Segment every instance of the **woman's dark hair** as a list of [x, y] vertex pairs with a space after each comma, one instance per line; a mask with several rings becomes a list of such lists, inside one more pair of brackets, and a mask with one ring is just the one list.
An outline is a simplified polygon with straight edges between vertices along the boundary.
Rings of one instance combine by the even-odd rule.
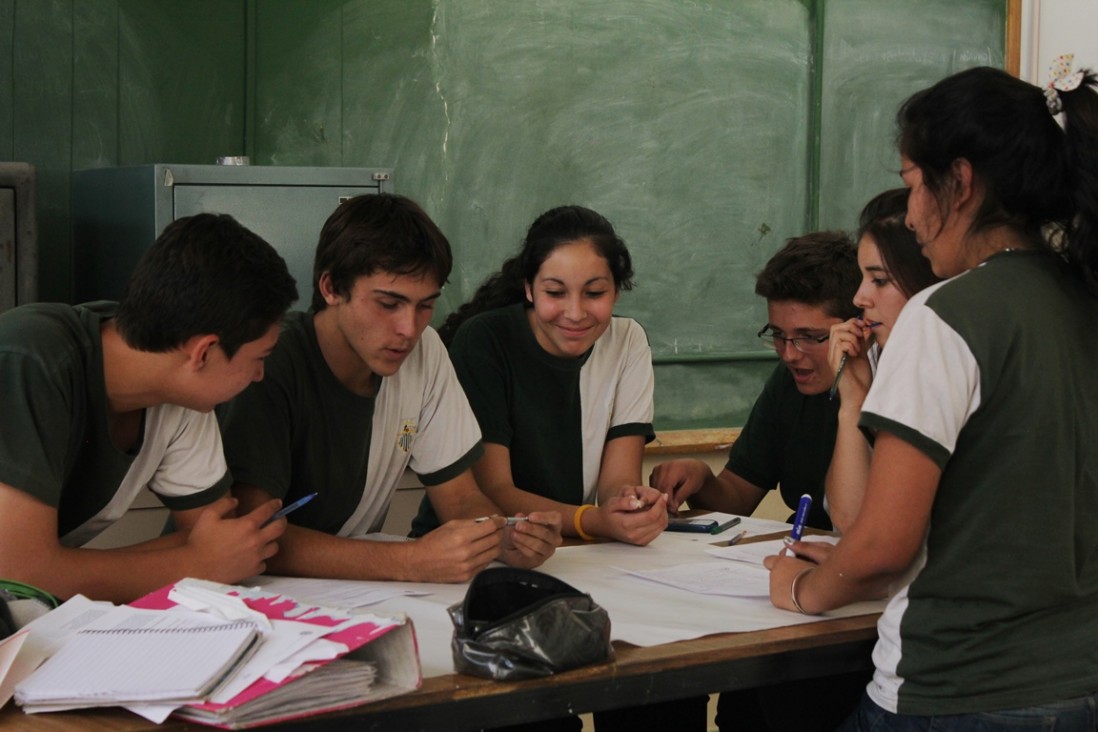
[[861, 212], [856, 239], [859, 243], [864, 236], [870, 236], [876, 245], [885, 266], [897, 287], [908, 298], [925, 288], [942, 280], [932, 270], [929, 259], [922, 254], [913, 231], [908, 228], [905, 221], [909, 192], [907, 188], [896, 188], [882, 192], [869, 201]]
[[978, 67], [955, 74], [910, 97], [897, 112], [899, 151], [921, 169], [923, 180], [944, 211], [953, 193], [953, 164], [960, 159], [969, 161], [985, 197], [972, 227], [973, 233], [1006, 225], [1035, 241], [1045, 241], [1062, 253], [1093, 290], [1098, 284], [1098, 97], [1095, 74], [1087, 70], [1077, 90], [1057, 92], [1063, 110], [1064, 128], [1055, 121], [1041, 89], [995, 68]]
[[444, 343], [449, 345], [461, 324], [475, 314], [525, 301], [525, 284], [532, 284], [543, 262], [560, 246], [579, 241], [589, 241], [598, 253], [606, 260], [617, 290], [630, 290], [633, 286], [633, 274], [631, 258], [624, 242], [615, 232], [610, 222], [593, 210], [581, 206], [570, 205], [554, 208], [542, 214], [531, 224], [518, 254], [505, 261], [500, 271], [490, 276], [477, 290], [472, 298], [450, 314], [438, 331]]

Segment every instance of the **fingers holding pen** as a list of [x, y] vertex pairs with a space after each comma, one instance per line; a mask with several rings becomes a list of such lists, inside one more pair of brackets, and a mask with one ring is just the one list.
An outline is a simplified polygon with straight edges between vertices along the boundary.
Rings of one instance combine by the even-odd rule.
[[655, 489], [644, 486], [630, 486], [623, 488], [621, 493], [607, 501], [605, 505], [600, 506], [600, 514], [609, 526], [609, 534], [617, 540], [638, 545], [645, 545], [661, 534], [667, 525], [668, 499], [667, 495]]
[[864, 340], [859, 318], [852, 319], [833, 325], [830, 330], [830, 336], [828, 342], [828, 360], [833, 372], [838, 372], [844, 358], [851, 357], [857, 357], [861, 354]]

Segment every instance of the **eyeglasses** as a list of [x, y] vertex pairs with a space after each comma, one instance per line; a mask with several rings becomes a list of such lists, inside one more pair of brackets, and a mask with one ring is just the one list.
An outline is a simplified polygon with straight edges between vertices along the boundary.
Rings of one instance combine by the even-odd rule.
[[767, 324], [756, 335], [779, 354], [783, 352], [787, 343], [792, 344], [795, 349], [803, 353], [810, 353], [817, 352], [823, 348], [825, 343], [830, 337], [830, 333], [817, 336], [803, 335], [792, 338], [785, 337], [770, 330], [771, 325]]

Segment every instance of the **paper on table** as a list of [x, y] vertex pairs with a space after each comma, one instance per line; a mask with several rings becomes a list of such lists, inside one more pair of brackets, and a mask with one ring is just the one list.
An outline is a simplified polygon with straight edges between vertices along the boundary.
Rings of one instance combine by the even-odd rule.
[[18, 633], [6, 639], [0, 648], [3, 658], [0, 662], [0, 708], [4, 705], [13, 694], [15, 685], [31, 674], [65, 639], [110, 611], [113, 606], [109, 603], [92, 601], [78, 594], [60, 606], [31, 622]]
[[356, 582], [308, 578], [291, 578], [271, 576], [255, 577], [255, 584], [271, 592], [275, 592], [296, 598], [303, 602], [309, 602], [332, 607], [357, 608], [379, 603], [394, 597], [405, 596], [423, 596], [431, 593], [425, 591], [400, 587], [391, 582]]
[[[749, 543], [742, 543], [725, 547], [717, 547], [706, 549], [706, 554], [724, 559], [729, 559], [756, 565], [762, 565], [765, 557], [778, 554], [781, 550], [787, 548], [782, 538], [768, 541]], [[808, 542], [817, 541], [833, 544], [838, 543], [840, 537], [828, 536], [812, 536], [803, 539]]]
[[38, 663], [32, 665], [27, 663], [26, 657], [21, 661], [19, 657], [19, 652], [30, 633], [28, 629], [24, 628], [0, 642], [0, 707], [3, 707], [12, 696], [15, 685], [29, 674]]
[[[260, 669], [256, 663], [244, 666], [232, 683], [257, 673], [261, 676], [230, 699], [220, 701], [232, 687], [227, 685], [203, 703], [189, 704], [174, 713], [181, 717], [234, 729], [372, 702], [419, 688], [422, 676], [412, 621], [402, 614], [387, 616], [313, 604], [258, 587], [224, 585], [188, 578], [137, 600], [135, 606], [174, 611], [173, 591], [194, 588], [241, 598], [246, 607], [263, 613], [270, 621], [275, 632], [267, 637], [265, 647], [290, 626], [312, 625], [323, 630], [323, 637], [310, 642], [293, 656], [283, 658], [269, 669]], [[150, 707], [133, 709], [147, 718]], [[287, 676], [286, 671], [295, 660], [299, 663]]]
[[717, 563], [709, 561], [660, 569], [640, 570], [621, 570], [633, 576], [700, 594], [742, 597], [769, 597], [769, 572], [746, 564], [732, 563]]

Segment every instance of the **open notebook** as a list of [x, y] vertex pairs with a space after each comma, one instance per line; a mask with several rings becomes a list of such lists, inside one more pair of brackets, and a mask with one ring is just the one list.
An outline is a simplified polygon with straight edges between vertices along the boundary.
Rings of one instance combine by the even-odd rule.
[[15, 699], [28, 713], [56, 708], [116, 705], [137, 702], [189, 703], [203, 700], [225, 682], [256, 648], [261, 636], [252, 622], [223, 622], [198, 626], [90, 629], [78, 632], [39, 668], [15, 688]]

